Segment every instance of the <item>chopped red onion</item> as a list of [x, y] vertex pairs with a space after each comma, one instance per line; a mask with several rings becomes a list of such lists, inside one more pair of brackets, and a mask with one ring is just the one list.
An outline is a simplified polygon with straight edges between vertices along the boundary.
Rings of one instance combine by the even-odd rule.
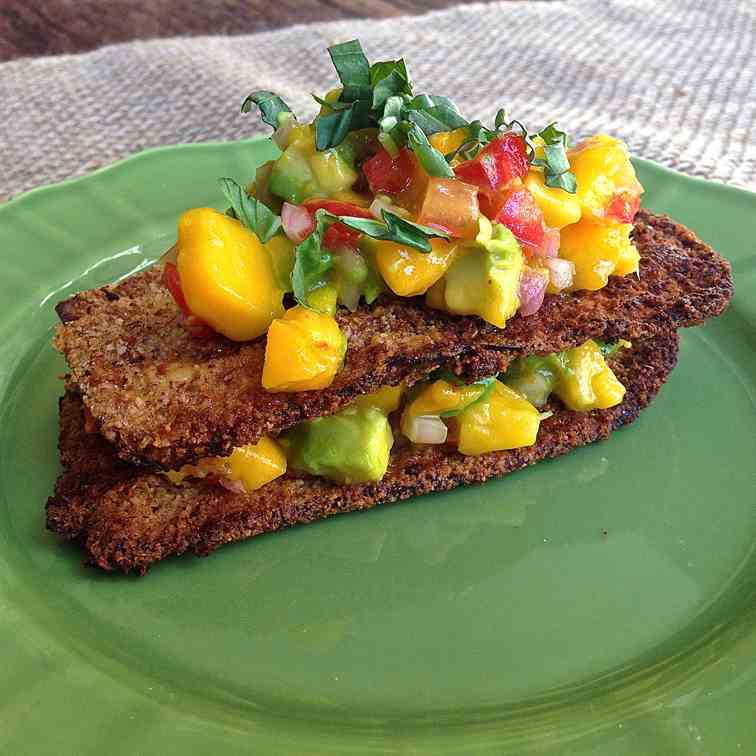
[[315, 223], [308, 209], [303, 206], [294, 205], [284, 201], [281, 213], [282, 226], [285, 234], [293, 243], [298, 244], [302, 242], [315, 228]]
[[447, 438], [448, 429], [442, 419], [437, 415], [425, 415], [412, 418], [407, 425], [405, 434], [411, 442], [421, 444], [444, 444]]
[[246, 493], [246, 490], [241, 480], [234, 480], [221, 476], [217, 479], [221, 486], [234, 493], [241, 494]]
[[519, 292], [518, 292], [520, 304], [518, 312], [525, 317], [534, 314], [541, 306], [543, 302], [547, 285], [549, 280], [547, 275], [538, 271], [530, 269], [525, 269], [521, 275], [519, 285]]
[[555, 289], [562, 290], [567, 288], [572, 284], [575, 273], [575, 265], [572, 261], [556, 257], [545, 260], [544, 264], [549, 270], [550, 283]]

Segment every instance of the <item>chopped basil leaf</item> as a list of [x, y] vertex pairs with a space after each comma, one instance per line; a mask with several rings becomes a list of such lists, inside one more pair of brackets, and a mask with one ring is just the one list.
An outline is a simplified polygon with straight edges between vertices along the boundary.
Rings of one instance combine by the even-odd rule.
[[290, 108], [279, 96], [272, 92], [263, 90], [257, 90], [247, 96], [241, 106], [241, 112], [245, 113], [250, 111], [253, 104], [257, 105], [261, 112], [262, 120], [275, 129], [279, 127], [279, 118], [281, 114], [291, 112]]
[[315, 215], [316, 229], [295, 248], [295, 261], [291, 276], [292, 290], [297, 302], [309, 308], [308, 297], [310, 292], [324, 285], [326, 276], [333, 264], [333, 256], [329, 250], [322, 248], [322, 240], [329, 214], [322, 210], [318, 210]]
[[544, 141], [544, 158], [537, 158], [532, 161], [533, 165], [543, 167], [544, 173], [544, 183], [548, 186], [554, 188], [560, 188], [569, 193], [576, 193], [576, 176], [568, 169], [570, 168], [566, 152], [567, 134], [556, 127], [556, 123], [550, 123], [536, 135]]
[[281, 227], [281, 218], [276, 215], [262, 202], [248, 195], [244, 188], [231, 178], [220, 178], [219, 182], [221, 189], [231, 206], [227, 213], [238, 220], [256, 234], [261, 242], [265, 243], [277, 233]]
[[457, 108], [451, 99], [443, 96], [420, 94], [413, 97], [407, 104], [407, 108], [411, 110], [426, 110], [433, 107], [444, 107], [458, 112]]
[[428, 175], [435, 177], [445, 177], [450, 178], [454, 177], [454, 173], [443, 155], [430, 144], [425, 134], [420, 127], [413, 123], [407, 134], [407, 138], [408, 146], [413, 150], [421, 165]]
[[384, 105], [387, 99], [394, 96], [411, 95], [412, 89], [405, 63], [403, 59], [395, 61], [378, 62], [370, 67], [370, 79], [373, 90], [372, 97], [372, 109], [379, 110]]
[[370, 98], [371, 94], [370, 65], [358, 39], [328, 47], [329, 54], [343, 87], [340, 99], [345, 102], [352, 102], [356, 100]]
[[436, 106], [432, 106], [424, 110], [410, 110], [408, 115], [410, 120], [415, 124], [427, 135], [433, 134], [438, 132], [449, 131], [469, 125], [467, 120], [463, 117], [454, 109], [441, 105]]
[[353, 106], [345, 109], [335, 111], [326, 115], [321, 115], [316, 118], [315, 123], [316, 149], [320, 151], [335, 147], [342, 143], [350, 129], [353, 118]]
[[429, 238], [438, 238], [449, 239], [448, 234], [437, 229], [412, 222], [404, 219], [399, 216], [384, 209], [382, 213], [383, 222], [375, 220], [346, 216], [332, 216], [345, 225], [378, 240], [390, 241], [406, 245], [426, 253], [432, 250]]
[[322, 106], [327, 108], [331, 111], [336, 111], [348, 109], [354, 106], [352, 103], [348, 103], [337, 101], [329, 101], [313, 93], [310, 94], [316, 102]]

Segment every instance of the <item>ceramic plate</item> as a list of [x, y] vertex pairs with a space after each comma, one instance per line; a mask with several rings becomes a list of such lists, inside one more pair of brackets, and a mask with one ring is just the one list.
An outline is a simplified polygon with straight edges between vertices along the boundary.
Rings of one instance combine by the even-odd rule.
[[44, 530], [44, 504], [58, 474], [56, 414], [64, 363], [50, 345], [56, 300], [144, 268], [173, 242], [178, 214], [190, 206], [222, 204], [215, 178], [228, 175], [247, 180], [273, 149], [264, 141], [173, 147], [145, 153], [81, 179], [31, 192], [0, 208], [0, 646], [0, 752], [10, 754], [300, 754], [462, 753], [662, 755], [755, 753], [756, 683], [756, 195], [680, 176], [639, 160], [646, 205], [683, 221], [733, 262], [738, 293], [725, 317], [683, 333], [679, 365], [659, 397], [635, 424], [603, 442], [498, 481], [341, 517], [223, 548], [209, 559], [175, 558], [158, 565], [144, 579], [103, 574], [81, 566], [81, 552]]

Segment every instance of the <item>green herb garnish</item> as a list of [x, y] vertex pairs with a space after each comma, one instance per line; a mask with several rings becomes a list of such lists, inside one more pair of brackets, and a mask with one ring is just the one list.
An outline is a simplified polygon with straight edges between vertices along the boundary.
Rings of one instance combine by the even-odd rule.
[[322, 247], [323, 236], [328, 222], [328, 214], [322, 210], [317, 210], [315, 217], [316, 229], [295, 248], [295, 260], [291, 278], [292, 290], [297, 302], [309, 308], [308, 297], [310, 292], [325, 285], [327, 275], [333, 264], [333, 257], [330, 251]]
[[576, 176], [571, 172], [566, 152], [567, 138], [566, 133], [558, 129], [555, 123], [551, 123], [537, 133], [544, 143], [544, 158], [534, 158], [531, 164], [543, 167], [544, 173], [544, 182], [548, 187], [559, 188], [572, 194], [576, 193]]
[[429, 239], [434, 238], [448, 239], [449, 235], [443, 231], [407, 220], [391, 212], [384, 209], [382, 213], [383, 222], [376, 220], [345, 216], [330, 216], [334, 219], [351, 228], [378, 240], [390, 241], [408, 246], [426, 253], [433, 251]]
[[253, 104], [260, 109], [262, 120], [275, 129], [279, 127], [281, 114], [291, 112], [290, 108], [279, 96], [272, 92], [263, 90], [257, 90], [248, 95], [243, 102], [241, 108], [241, 112], [245, 113], [250, 111]]
[[220, 178], [219, 182], [221, 189], [231, 206], [227, 213], [238, 220], [256, 234], [260, 241], [264, 243], [274, 236], [281, 228], [281, 218], [276, 215], [263, 203], [247, 194], [244, 188], [231, 178]]

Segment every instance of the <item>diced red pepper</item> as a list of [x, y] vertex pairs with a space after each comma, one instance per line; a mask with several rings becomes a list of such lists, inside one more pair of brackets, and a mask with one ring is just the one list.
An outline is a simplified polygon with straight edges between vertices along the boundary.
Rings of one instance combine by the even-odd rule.
[[199, 318], [191, 313], [184, 296], [177, 267], [174, 263], [165, 262], [162, 280], [171, 295], [184, 316], [184, 323], [191, 335], [196, 338], [210, 338], [216, 333], [212, 328]]
[[640, 205], [640, 194], [636, 192], [623, 191], [617, 194], [610, 202], [606, 209], [606, 215], [623, 223], [631, 223], [639, 209]]
[[397, 156], [392, 157], [384, 148], [362, 164], [362, 169], [371, 190], [374, 194], [382, 193], [390, 195], [396, 195], [406, 190], [410, 185], [414, 170], [414, 154], [406, 148], [401, 148]]
[[475, 158], [461, 163], [454, 168], [455, 174], [465, 182], [476, 185], [482, 190], [488, 192], [493, 192], [510, 182], [514, 178], [524, 179], [527, 174], [528, 168], [527, 147], [523, 137], [512, 132], [508, 132], [492, 140]]
[[529, 190], [523, 187], [518, 187], [496, 195], [491, 201], [490, 216], [494, 221], [508, 227], [518, 240], [536, 249], [540, 248], [544, 240], [545, 231], [543, 214]]
[[[368, 209], [350, 203], [333, 200], [309, 200], [303, 204], [310, 211], [313, 217], [318, 209], [324, 209], [335, 215], [348, 216], [372, 219], [372, 215]], [[360, 232], [350, 228], [341, 223], [333, 223], [326, 231], [323, 238], [323, 246], [330, 250], [334, 250], [345, 247], [356, 250], [359, 242]]]

